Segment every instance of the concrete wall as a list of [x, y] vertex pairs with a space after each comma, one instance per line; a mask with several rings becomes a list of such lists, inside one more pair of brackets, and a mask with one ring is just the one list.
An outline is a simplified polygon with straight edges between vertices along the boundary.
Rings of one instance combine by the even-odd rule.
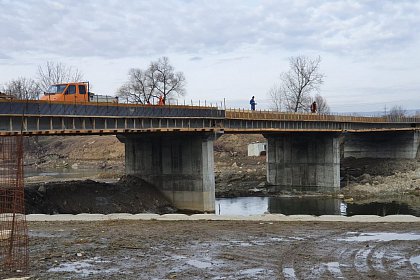
[[267, 143], [250, 143], [252, 144], [248, 144], [248, 156], [258, 156], [265, 155], [266, 153], [266, 149]]
[[339, 179], [340, 173], [339, 140], [336, 133], [283, 133], [281, 134], [275, 134], [265, 135], [268, 141], [267, 152], [267, 182], [272, 185], [278, 186], [279, 189], [289, 190], [294, 189], [302, 191], [335, 191], [339, 189], [340, 185]]
[[411, 131], [396, 131], [392, 132], [382, 132], [348, 133], [344, 134], [344, 157], [367, 158], [398, 158], [415, 159], [418, 152], [420, 141], [420, 133]]
[[214, 212], [215, 198], [215, 188], [214, 165], [213, 146], [214, 134], [201, 133], [189, 134], [159, 134], [151, 133], [138, 136], [133, 136], [119, 137], [125, 144], [125, 151], [126, 173], [138, 176], [154, 185], [158, 187], [167, 198], [179, 209], [206, 212]]

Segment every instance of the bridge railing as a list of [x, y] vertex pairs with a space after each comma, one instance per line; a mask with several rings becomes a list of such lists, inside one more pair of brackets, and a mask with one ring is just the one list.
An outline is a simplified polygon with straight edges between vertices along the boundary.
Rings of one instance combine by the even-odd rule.
[[158, 117], [162, 118], [181, 117], [212, 118], [224, 118], [224, 111], [214, 107], [182, 105], [165, 105], [163, 106], [153, 105], [117, 103], [93, 102], [74, 103], [64, 102], [54, 102], [34, 100], [10, 100], [0, 99], [0, 115], [34, 115], [57, 116], [95, 116], [118, 117]]
[[226, 119], [235, 119], [258, 120], [264, 120], [305, 121], [321, 121], [344, 122], [356, 122], [379, 123], [420, 123], [420, 117], [400, 117], [394, 116], [372, 117], [362, 116], [340, 115], [332, 115], [312, 113], [303, 113], [285, 112], [267, 111], [261, 110], [255, 111], [240, 109], [229, 109], [225, 111]]
[[267, 110], [260, 110], [254, 111], [242, 109], [223, 109], [216, 104], [213, 106], [207, 106], [212, 104], [205, 101], [197, 104], [168, 104], [163, 106], [139, 104], [115, 103], [91, 102], [76, 103], [62, 102], [55, 102], [32, 100], [0, 99], [0, 115], [27, 115], [66, 116], [70, 115], [91, 116], [139, 117], [158, 117], [162, 118], [183, 117], [232, 119], [253, 120], [308, 121], [349, 122], [372, 123], [420, 123], [420, 117], [384, 116], [372, 116], [374, 117], [350, 115], [301, 113], [285, 112], [279, 112]]

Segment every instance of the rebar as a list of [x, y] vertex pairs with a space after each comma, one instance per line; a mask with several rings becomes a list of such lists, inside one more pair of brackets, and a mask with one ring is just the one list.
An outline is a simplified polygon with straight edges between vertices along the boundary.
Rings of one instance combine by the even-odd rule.
[[23, 275], [28, 274], [28, 262], [29, 258], [28, 249], [28, 232], [25, 214], [24, 195], [23, 162], [23, 141], [22, 136], [12, 136], [8, 137], [0, 137], [0, 266], [0, 278]]

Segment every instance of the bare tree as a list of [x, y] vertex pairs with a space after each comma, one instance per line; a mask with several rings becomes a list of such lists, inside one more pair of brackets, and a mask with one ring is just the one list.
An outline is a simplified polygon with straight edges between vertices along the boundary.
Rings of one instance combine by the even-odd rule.
[[397, 118], [406, 117], [407, 115], [407, 113], [405, 109], [401, 106], [396, 105], [392, 107], [387, 115], [389, 117], [393, 118]]
[[12, 96], [19, 99], [37, 99], [41, 91], [37, 83], [32, 79], [24, 78], [25, 77], [20, 77], [18, 78], [7, 82], [2, 90], [5, 94]]
[[83, 80], [83, 74], [76, 68], [71, 67], [64, 64], [60, 62], [56, 62], [58, 63], [48, 61], [44, 66], [38, 66], [38, 78], [37, 78], [39, 86], [42, 91], [46, 91], [50, 85], [55, 84], [70, 82], [79, 82]]
[[277, 111], [282, 111], [282, 110], [284, 107], [284, 96], [280, 86], [276, 84], [269, 89], [268, 93], [269, 97], [272, 102], [271, 106], [270, 106], [272, 110]]
[[319, 114], [328, 114], [330, 113], [330, 109], [325, 98], [318, 94], [316, 94], [314, 100], [317, 104], [317, 110]]
[[185, 89], [186, 81], [183, 72], [174, 72], [174, 67], [170, 65], [168, 57], [161, 57], [157, 61], [151, 62], [147, 70], [143, 70], [136, 68], [129, 70], [129, 81], [122, 86], [118, 91], [117, 95], [123, 100], [130, 102], [146, 104], [154, 100], [153, 99], [161, 97], [165, 100], [167, 100], [176, 96], [183, 96], [185, 93]]
[[149, 69], [150, 79], [153, 85], [156, 89], [159, 95], [161, 95], [166, 100], [168, 96], [172, 96], [176, 95], [181, 96], [185, 95], [185, 89], [186, 81], [183, 72], [174, 72], [174, 67], [169, 64], [169, 60], [166, 56], [158, 59], [158, 61], [151, 63]]
[[117, 94], [122, 102], [127, 101], [127, 103], [148, 104], [153, 97], [155, 92], [155, 88], [153, 84], [149, 78], [150, 74], [146, 73], [148, 70], [144, 71], [140, 69], [134, 68], [129, 70], [129, 80], [127, 83], [120, 87]]
[[280, 77], [281, 83], [280, 89], [284, 98], [284, 104], [287, 111], [298, 112], [308, 111], [312, 100], [310, 95], [314, 92], [319, 92], [321, 84], [323, 83], [324, 74], [320, 73], [320, 64], [321, 60], [320, 56], [314, 59], [303, 56], [299, 56], [297, 57], [291, 57], [289, 60], [290, 68], [288, 72], [282, 73]]

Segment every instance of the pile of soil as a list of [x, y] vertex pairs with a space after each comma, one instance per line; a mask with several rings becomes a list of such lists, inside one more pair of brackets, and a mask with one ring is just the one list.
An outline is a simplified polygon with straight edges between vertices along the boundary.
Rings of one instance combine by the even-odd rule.
[[360, 158], [348, 157], [340, 160], [341, 168], [340, 172], [342, 177], [347, 180], [348, 179], [351, 181], [359, 181], [359, 177], [364, 174], [368, 174], [371, 176], [393, 176], [396, 172], [403, 173], [413, 171], [417, 168], [419, 159], [393, 159], [371, 158]]
[[355, 198], [359, 201], [368, 198], [376, 197], [377, 198], [413, 195], [420, 196], [420, 158], [414, 159], [388, 159], [366, 158], [359, 159], [353, 158], [346, 158], [341, 160], [341, 193], [348, 197]]
[[76, 181], [51, 182], [39, 185], [33, 185], [25, 187], [25, 207], [27, 214], [43, 213], [48, 214], [67, 214], [90, 213], [100, 213], [104, 214], [115, 213], [143, 213], [147, 212], [160, 214], [167, 213], [173, 213], [177, 211], [171, 204], [154, 186], [139, 178], [132, 176], [124, 176], [116, 183], [103, 183], [90, 180]]

